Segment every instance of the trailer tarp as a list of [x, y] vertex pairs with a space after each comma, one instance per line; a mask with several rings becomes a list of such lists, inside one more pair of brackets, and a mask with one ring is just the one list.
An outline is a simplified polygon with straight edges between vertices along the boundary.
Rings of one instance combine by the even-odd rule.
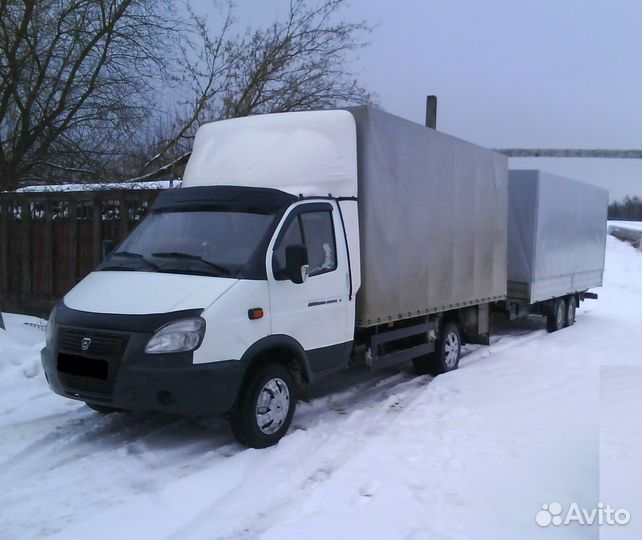
[[604, 190], [588, 184], [535, 170], [509, 170], [509, 203], [508, 226], [509, 238], [508, 261], [508, 295], [532, 303], [595, 287], [601, 286], [604, 266], [608, 193]]

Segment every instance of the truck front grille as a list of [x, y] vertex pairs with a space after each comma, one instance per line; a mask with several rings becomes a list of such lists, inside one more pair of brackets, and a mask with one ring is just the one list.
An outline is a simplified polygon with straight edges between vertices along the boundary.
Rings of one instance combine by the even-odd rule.
[[58, 354], [57, 363], [58, 375], [66, 392], [71, 395], [90, 397], [111, 398], [117, 374], [128, 340], [127, 335], [84, 329], [63, 327], [58, 330]]
[[125, 336], [88, 330], [63, 328], [58, 333], [60, 349], [68, 352], [75, 353], [85, 354], [93, 356], [120, 356], [124, 350], [127, 339]]

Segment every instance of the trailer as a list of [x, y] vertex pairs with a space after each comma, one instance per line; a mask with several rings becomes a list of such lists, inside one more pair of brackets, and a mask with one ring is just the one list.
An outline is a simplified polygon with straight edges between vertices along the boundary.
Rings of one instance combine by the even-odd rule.
[[608, 192], [589, 184], [536, 170], [510, 170], [509, 174], [507, 298], [501, 306], [512, 319], [534, 313], [546, 316], [548, 330], [552, 332], [575, 323], [575, 310], [585, 298], [598, 298], [595, 293], [588, 292], [589, 288], [601, 287], [603, 278], [607, 224]]

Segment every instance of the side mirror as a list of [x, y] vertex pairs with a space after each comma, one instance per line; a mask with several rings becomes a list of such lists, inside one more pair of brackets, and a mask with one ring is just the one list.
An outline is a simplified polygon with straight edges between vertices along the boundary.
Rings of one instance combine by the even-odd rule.
[[304, 283], [308, 276], [309, 267], [308, 262], [307, 250], [305, 246], [298, 244], [296, 245], [286, 246], [286, 272], [288, 277], [293, 283], [298, 284]]
[[104, 260], [110, 255], [114, 248], [114, 241], [109, 239], [107, 239], [102, 241], [102, 259]]

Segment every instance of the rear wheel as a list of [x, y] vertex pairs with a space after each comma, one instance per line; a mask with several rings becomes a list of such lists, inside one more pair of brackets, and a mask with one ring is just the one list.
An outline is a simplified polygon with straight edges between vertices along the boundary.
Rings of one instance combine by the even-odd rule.
[[559, 330], [565, 326], [566, 318], [566, 301], [562, 298], [557, 298], [554, 304], [553, 313], [548, 315], [546, 320], [547, 326], [547, 332], [553, 332]]
[[240, 397], [230, 416], [230, 422], [232, 430], [237, 440], [247, 446], [254, 448], [264, 448], [274, 445], [284, 436], [288, 429], [294, 413], [296, 399], [294, 382], [288, 369], [281, 364], [271, 363], [260, 368], [250, 375], [242, 390]]
[[575, 321], [576, 315], [576, 299], [574, 295], [567, 297], [566, 304], [565, 326], [569, 327], [573, 325]]
[[419, 374], [424, 374], [428, 373], [436, 375], [457, 369], [460, 357], [461, 349], [461, 337], [457, 325], [453, 323], [446, 323], [441, 331], [440, 335], [435, 344], [435, 351], [429, 355], [419, 358], [414, 359], [413, 364], [415, 371]]

